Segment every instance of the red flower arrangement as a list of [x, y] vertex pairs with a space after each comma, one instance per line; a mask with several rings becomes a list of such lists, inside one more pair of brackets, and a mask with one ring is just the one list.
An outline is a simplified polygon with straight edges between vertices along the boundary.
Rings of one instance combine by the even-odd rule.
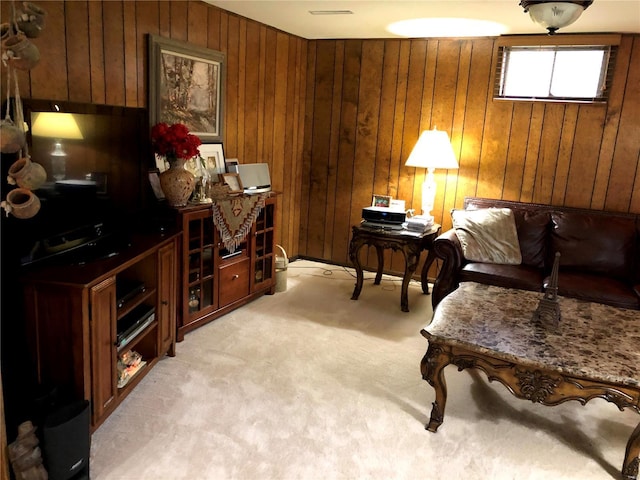
[[169, 161], [172, 157], [181, 159], [188, 160], [200, 154], [198, 147], [202, 144], [201, 140], [196, 135], [190, 134], [188, 128], [183, 124], [177, 123], [170, 126], [163, 122], [153, 125], [151, 132], [151, 139], [153, 147], [155, 153], [165, 156]]

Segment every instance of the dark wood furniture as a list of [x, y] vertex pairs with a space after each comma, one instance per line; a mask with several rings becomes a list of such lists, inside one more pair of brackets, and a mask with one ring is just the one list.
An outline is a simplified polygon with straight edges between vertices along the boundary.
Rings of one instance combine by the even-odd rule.
[[[564, 297], [558, 297], [562, 317], [557, 327], [551, 328], [532, 318], [542, 293], [465, 282], [439, 304], [432, 321], [422, 332], [430, 344], [421, 364], [422, 377], [435, 389], [435, 399], [427, 429], [434, 433], [443, 422], [447, 396], [444, 369], [449, 364], [457, 365], [459, 371], [472, 367], [484, 371], [490, 381], [499, 380], [515, 397], [550, 406], [574, 399], [583, 404], [594, 398], [601, 398], [615, 404], [620, 410], [631, 408], [640, 414], [640, 367], [635, 353], [640, 349], [640, 323], [637, 311]], [[636, 480], [640, 461], [640, 422], [628, 440], [621, 476], [627, 480]]]
[[509, 208], [514, 213], [522, 262], [516, 266], [472, 261], [465, 259], [461, 243], [454, 229], [448, 230], [433, 241], [433, 251], [443, 261], [432, 291], [432, 304], [434, 308], [448, 294], [457, 288], [460, 282], [470, 281], [500, 286], [541, 292], [548, 283], [556, 252], [561, 253], [558, 294], [618, 307], [640, 310], [640, 214], [601, 211], [514, 201], [473, 197], [465, 197], [464, 208], [475, 210], [486, 208]]
[[428, 255], [421, 272], [421, 281], [422, 289], [425, 294], [429, 294], [428, 283], [428, 270], [436, 257], [432, 252], [432, 242], [439, 235], [440, 225], [435, 224], [431, 229], [423, 233], [417, 233], [406, 230], [395, 230], [384, 228], [376, 228], [360, 225], [352, 227], [352, 236], [349, 249], [349, 257], [356, 270], [356, 283], [351, 300], [357, 300], [361, 292], [363, 284], [363, 269], [359, 257], [359, 252], [362, 246], [367, 245], [376, 247], [378, 263], [374, 285], [380, 284], [384, 266], [384, 249], [392, 249], [403, 253], [405, 260], [405, 269], [401, 291], [401, 311], [409, 312], [408, 301], [408, 285], [418, 265], [421, 252], [425, 249], [429, 251]]
[[275, 290], [275, 244], [276, 238], [275, 223], [277, 195], [273, 194], [267, 198], [265, 204], [245, 241], [232, 253], [226, 250], [221, 240], [220, 234], [213, 222], [212, 209], [210, 205], [197, 205], [178, 209], [178, 222], [183, 231], [179, 278], [179, 312], [177, 324], [177, 340], [182, 342], [185, 334], [235, 309], [264, 294], [273, 294]]
[[[133, 389], [144, 375], [166, 354], [175, 356], [177, 247], [178, 235], [133, 235], [131, 245], [112, 257], [83, 264], [45, 267], [27, 272], [23, 278], [24, 284], [27, 334], [39, 384], [55, 387], [78, 399], [85, 399], [91, 402], [91, 426], [94, 431]], [[129, 349], [138, 352], [146, 363], [124, 386], [118, 387], [118, 358]], [[154, 318], [125, 345], [117, 341], [124, 322], [139, 310], [154, 311]]]

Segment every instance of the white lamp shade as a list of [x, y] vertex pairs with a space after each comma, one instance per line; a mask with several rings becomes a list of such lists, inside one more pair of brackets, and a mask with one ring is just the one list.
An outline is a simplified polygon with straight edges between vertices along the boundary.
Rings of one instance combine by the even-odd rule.
[[423, 131], [418, 140], [405, 164], [410, 167], [418, 167], [430, 169], [440, 168], [441, 169], [457, 169], [459, 168], [448, 134], [444, 131], [440, 131], [435, 129]]
[[40, 112], [35, 117], [32, 127], [32, 135], [60, 139], [83, 139], [83, 136], [73, 115], [69, 113], [53, 112]]

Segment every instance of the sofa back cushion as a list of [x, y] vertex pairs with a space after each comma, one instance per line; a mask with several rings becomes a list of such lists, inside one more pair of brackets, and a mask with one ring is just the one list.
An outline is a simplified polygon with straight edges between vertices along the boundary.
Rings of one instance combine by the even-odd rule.
[[452, 210], [452, 217], [453, 227], [460, 242], [465, 259], [476, 262], [513, 265], [519, 265], [522, 261], [514, 216], [512, 211], [507, 208], [487, 208], [474, 210]]
[[552, 228], [549, 252], [547, 256], [548, 267], [552, 264], [554, 252], [561, 252], [560, 269], [564, 269], [597, 273], [615, 277], [630, 282], [636, 274], [634, 265], [637, 245], [635, 219], [626, 217], [618, 217], [614, 215], [596, 215], [578, 212], [555, 211], [551, 213], [552, 223]]
[[473, 197], [466, 197], [465, 202], [465, 210], [476, 210], [490, 207], [499, 208], [510, 208], [514, 215], [522, 260], [521, 265], [544, 269], [551, 222], [550, 212], [546, 210], [541, 210], [538, 205], [524, 203], [485, 199]]
[[542, 211], [538, 212], [521, 209], [513, 209], [515, 217], [519, 241], [522, 257], [522, 264], [537, 268], [544, 268], [546, 257], [547, 245], [551, 222], [551, 217], [549, 212]]

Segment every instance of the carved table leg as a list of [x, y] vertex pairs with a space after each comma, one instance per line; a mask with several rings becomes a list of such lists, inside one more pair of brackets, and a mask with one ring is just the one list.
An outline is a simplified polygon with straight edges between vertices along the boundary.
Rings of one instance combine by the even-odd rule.
[[622, 478], [625, 480], [636, 480], [640, 463], [640, 425], [639, 423], [631, 435], [626, 448], [625, 457], [622, 470]]
[[364, 243], [355, 238], [350, 242], [349, 252], [349, 256], [351, 261], [354, 266], [356, 273], [356, 282], [354, 290], [351, 299], [353, 300], [357, 300], [362, 289], [363, 283], [363, 271], [362, 266], [360, 263], [358, 252]]
[[379, 285], [381, 282], [383, 272], [384, 262], [384, 249], [380, 246], [376, 245], [377, 259], [378, 263], [376, 275], [374, 285]]
[[443, 352], [442, 348], [436, 345], [430, 344], [428, 349], [422, 360], [421, 365], [422, 378], [428, 382], [435, 389], [435, 400], [432, 407], [430, 421], [425, 427], [429, 431], [435, 433], [439, 427], [443, 422], [446, 403], [447, 393], [446, 383], [444, 375], [444, 369], [449, 363], [448, 355]]
[[424, 294], [429, 294], [428, 277], [428, 272], [431, 266], [435, 260], [436, 256], [431, 249], [429, 251], [421, 272], [421, 282], [422, 290]]
[[401, 290], [401, 310], [404, 312], [409, 312], [408, 301], [408, 287], [413, 275], [414, 274], [419, 260], [420, 250], [410, 245], [405, 245], [402, 249], [405, 259], [405, 270]]

